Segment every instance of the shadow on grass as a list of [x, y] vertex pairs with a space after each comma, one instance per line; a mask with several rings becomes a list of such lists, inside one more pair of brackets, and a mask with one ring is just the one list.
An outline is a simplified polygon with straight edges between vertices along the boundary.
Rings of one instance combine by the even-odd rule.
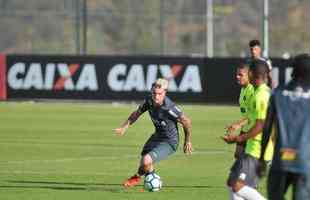
[[122, 184], [107, 184], [87, 183], [68, 182], [38, 181], [20, 181], [12, 180], [14, 181], [9, 180], [11, 181], [5, 181], [9, 184], [5, 185], [0, 185], [0, 188], [14, 188], [35, 189], [42, 189], [63, 190], [76, 190], [95, 191], [119, 192], [123, 191], [123, 189]]
[[[64, 190], [77, 190], [98, 191], [117, 192], [122, 192], [126, 191], [121, 184], [111, 183], [91, 183], [69, 182], [65, 182], [43, 181], [22, 181], [10, 180], [5, 182], [9, 183], [6, 185], [0, 185], [0, 188], [16, 188], [43, 189]], [[219, 186], [199, 185], [166, 185], [163, 187], [171, 189], [206, 189], [223, 188], [223, 186]], [[143, 185], [138, 185], [141, 186]]]

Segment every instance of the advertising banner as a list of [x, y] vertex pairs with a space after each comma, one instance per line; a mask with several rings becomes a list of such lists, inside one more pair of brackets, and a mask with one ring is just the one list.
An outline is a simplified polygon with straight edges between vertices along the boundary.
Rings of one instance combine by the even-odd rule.
[[[203, 58], [181, 57], [134, 56], [50, 56], [10, 55], [6, 57], [6, 95], [2, 94], [2, 98], [7, 96], [10, 99], [84, 99], [118, 101], [133, 101], [142, 100], [149, 92], [152, 84], [158, 77], [163, 77], [169, 80], [168, 96], [175, 101], [181, 102], [224, 103], [237, 103], [240, 89], [235, 79], [236, 67], [246, 59], [236, 58]], [[272, 76], [276, 85], [287, 83], [291, 77], [291, 73], [290, 60], [278, 59], [271, 59], [273, 63]]]
[[0, 54], [0, 100], [6, 100], [7, 96], [7, 92], [6, 79], [6, 56], [2, 54]]
[[7, 76], [8, 98], [36, 98], [59, 99], [87, 99], [110, 100], [142, 100], [146, 94], [148, 94], [152, 84], [159, 77], [163, 77], [169, 79], [169, 96], [180, 101], [190, 102], [203, 101], [206, 99], [206, 73], [203, 59], [192, 58], [164, 57], [137, 57], [89, 56], [85, 57], [71, 56], [30, 56], [12, 55], [7, 57]]

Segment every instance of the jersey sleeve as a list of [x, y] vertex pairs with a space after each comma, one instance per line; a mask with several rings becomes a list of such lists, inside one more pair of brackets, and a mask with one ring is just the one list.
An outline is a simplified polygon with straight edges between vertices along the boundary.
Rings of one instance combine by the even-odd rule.
[[142, 113], [147, 112], [145, 111], [149, 110], [150, 106], [150, 102], [149, 98], [145, 98], [145, 100], [139, 105], [138, 110]]
[[180, 108], [179, 108], [175, 105], [174, 105], [170, 107], [168, 111], [169, 116], [173, 117], [172, 118], [176, 120], [176, 119], [180, 118], [180, 117], [182, 114], [182, 112]]

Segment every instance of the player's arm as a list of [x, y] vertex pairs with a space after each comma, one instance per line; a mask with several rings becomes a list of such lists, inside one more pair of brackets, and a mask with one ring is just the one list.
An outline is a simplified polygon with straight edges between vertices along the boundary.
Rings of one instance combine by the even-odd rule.
[[228, 126], [226, 126], [226, 130], [228, 134], [233, 133], [238, 130], [242, 128], [241, 127], [247, 124], [248, 122], [248, 118], [244, 117], [243, 119], [242, 117], [239, 121], [235, 122]]
[[115, 129], [115, 133], [118, 135], [123, 135], [129, 127], [132, 124], [139, 118], [142, 113], [138, 108], [137, 110], [133, 111], [125, 122], [123, 122], [123, 123], [120, 127]]
[[269, 140], [274, 140], [275, 135], [273, 133], [273, 127], [275, 123], [276, 119], [274, 103], [273, 98], [271, 98], [271, 102], [268, 108], [268, 110], [262, 137], [261, 146], [261, 152], [259, 160], [259, 165], [257, 171], [258, 175], [261, 177], [265, 175], [266, 171], [266, 163], [264, 160], [264, 156]]
[[272, 133], [272, 129], [275, 122], [275, 107], [273, 97], [271, 97], [270, 104], [268, 108], [267, 116], [266, 118], [265, 125], [263, 131], [262, 139], [261, 144], [261, 151], [260, 160], [263, 160], [264, 158], [265, 151], [267, 147], [268, 141], [270, 140]]
[[121, 136], [124, 135], [124, 134], [131, 124], [133, 124], [148, 108], [148, 104], [146, 99], [138, 108], [138, 109], [132, 112], [129, 116], [126, 121], [124, 121], [122, 125], [114, 130], [116, 134]]
[[225, 142], [230, 143], [235, 143], [235, 142], [239, 143], [243, 143], [247, 141], [248, 139], [253, 138], [257, 135], [262, 131], [264, 126], [265, 120], [261, 119], [257, 119], [255, 124], [249, 131], [245, 133], [240, 135], [228, 134], [224, 136], [222, 136], [222, 138]]
[[183, 114], [180, 114], [182, 115], [178, 118], [178, 122], [181, 123], [185, 135], [184, 140], [184, 144], [183, 149], [184, 153], [189, 154], [193, 153], [192, 152], [192, 145], [191, 141], [192, 131], [192, 123], [190, 119], [191, 118], [189, 118]]
[[247, 132], [244, 134], [238, 136], [230, 134], [224, 136], [223, 139], [228, 143], [234, 143], [232, 142], [242, 143], [246, 141], [251, 138], [253, 138], [259, 134], [263, 129], [267, 112], [268, 102], [268, 97], [267, 99], [265, 95], [264, 97], [263, 97], [256, 99], [255, 111], [256, 119], [254, 126]]
[[276, 86], [276, 85], [272, 77], [272, 63], [270, 59], [267, 59], [266, 61], [269, 71], [267, 79], [268, 77], [268, 86], [272, 88], [275, 88]]
[[237, 136], [236, 137], [235, 141], [239, 143], [242, 143], [248, 140], [248, 139], [256, 137], [260, 132], [262, 132], [265, 122], [265, 120], [263, 119], [257, 119], [255, 125], [247, 132], [241, 135]]

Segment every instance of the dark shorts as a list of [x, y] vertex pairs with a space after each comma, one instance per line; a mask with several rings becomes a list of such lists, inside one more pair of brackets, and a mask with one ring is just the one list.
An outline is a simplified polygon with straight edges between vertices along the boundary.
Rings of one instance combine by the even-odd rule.
[[148, 154], [150, 155], [154, 163], [165, 159], [170, 155], [176, 152], [177, 146], [178, 145], [173, 145], [167, 142], [161, 140], [155, 139], [152, 135], [145, 144], [141, 153], [141, 156]]
[[292, 185], [293, 189], [293, 198], [291, 199], [298, 200], [303, 200], [310, 199], [310, 175], [305, 175], [297, 174], [289, 172], [272, 170], [269, 174], [267, 187], [268, 193], [268, 199], [273, 199], [282, 200], [286, 199], [284, 197], [289, 185]]
[[245, 183], [247, 185], [254, 188], [257, 188], [257, 186], [259, 178], [257, 174], [257, 169], [259, 162], [257, 159], [244, 153], [236, 160], [231, 168], [228, 180], [228, 182], [233, 183], [237, 181], [238, 180], [243, 180]]

